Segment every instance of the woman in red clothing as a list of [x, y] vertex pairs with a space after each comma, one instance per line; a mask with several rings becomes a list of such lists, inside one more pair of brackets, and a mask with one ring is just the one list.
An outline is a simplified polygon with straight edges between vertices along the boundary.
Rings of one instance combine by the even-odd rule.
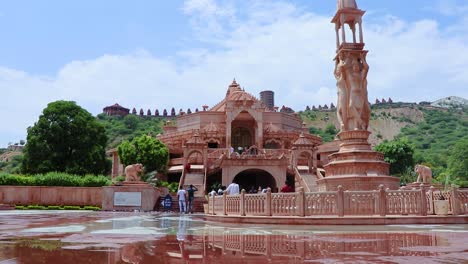
[[287, 181], [286, 181], [284, 186], [281, 188], [281, 192], [285, 193], [289, 193], [294, 191], [292, 187], [289, 185]]

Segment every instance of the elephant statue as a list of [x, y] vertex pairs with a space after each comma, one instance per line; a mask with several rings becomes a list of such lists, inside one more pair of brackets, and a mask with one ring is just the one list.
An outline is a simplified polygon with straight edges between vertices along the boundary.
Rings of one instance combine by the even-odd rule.
[[416, 183], [420, 183], [419, 182], [426, 184], [431, 184], [432, 182], [432, 171], [429, 167], [419, 164], [415, 166], [415, 171], [418, 175], [418, 177]]
[[143, 165], [139, 163], [135, 164], [129, 165], [125, 167], [125, 181], [127, 182], [131, 182], [140, 181], [140, 179], [139, 175], [143, 170]]

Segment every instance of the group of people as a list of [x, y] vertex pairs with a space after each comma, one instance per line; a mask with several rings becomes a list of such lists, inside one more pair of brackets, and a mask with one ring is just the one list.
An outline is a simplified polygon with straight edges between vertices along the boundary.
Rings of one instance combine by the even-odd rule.
[[[194, 193], [199, 190], [194, 186], [190, 185], [188, 189], [186, 190], [181, 186], [177, 194], [179, 206], [180, 213], [193, 213]], [[221, 187], [217, 190], [212, 190], [209, 195], [211, 196], [222, 195], [225, 193], [228, 195], [235, 195], [240, 194], [240, 188], [238, 183], [234, 180], [227, 188]], [[281, 188], [281, 192], [286, 193], [290, 192], [294, 192], [294, 189], [288, 181], [286, 181], [284, 186]], [[258, 187], [258, 190], [252, 185], [248, 193], [267, 193], [267, 188]]]
[[178, 199], [179, 203], [179, 207], [180, 213], [193, 213], [193, 207], [194, 195], [195, 191], [199, 191], [198, 190], [195, 186], [191, 185], [190, 185], [188, 189], [184, 190], [182, 186], [180, 188], [177, 194]]
[[225, 193], [228, 195], [235, 195], [240, 193], [240, 189], [239, 184], [235, 181], [234, 181], [226, 188], [225, 186], [221, 186], [217, 191], [213, 189], [209, 194], [211, 196], [222, 195]]
[[[225, 193], [229, 195], [233, 195], [238, 194], [240, 193], [240, 189], [239, 184], [235, 181], [233, 181], [226, 189], [224, 186], [220, 187], [217, 191], [213, 189], [209, 194], [211, 196], [222, 195]], [[249, 190], [248, 192], [249, 194], [260, 193], [266, 193], [268, 188], [259, 186], [260, 187], [256, 188], [252, 185]], [[282, 187], [280, 191], [284, 193], [294, 192], [294, 188], [293, 188], [291, 183], [287, 181], [286, 181], [284, 186]]]

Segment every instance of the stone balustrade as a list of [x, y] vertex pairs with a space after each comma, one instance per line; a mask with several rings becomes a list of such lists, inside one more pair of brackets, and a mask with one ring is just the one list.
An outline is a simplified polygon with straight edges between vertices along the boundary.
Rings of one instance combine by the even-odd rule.
[[244, 189], [239, 195], [228, 195], [209, 197], [208, 214], [213, 215], [242, 216], [297, 216], [301, 217], [314, 216], [390, 216], [405, 215], [422, 216], [435, 214], [433, 200], [448, 200], [450, 205], [449, 214], [456, 215], [468, 214], [468, 190], [463, 190], [453, 187], [448, 191], [438, 191], [434, 187], [409, 190], [387, 190], [381, 185], [378, 190], [370, 191], [344, 191], [340, 185], [337, 191], [323, 192], [305, 192], [301, 187], [297, 193], [272, 193], [269, 188], [266, 193], [254, 194], [246, 194]]
[[404, 250], [411, 247], [433, 247], [443, 245], [447, 242], [438, 239], [436, 235], [429, 235], [416, 233], [396, 232], [380, 232], [373, 234], [366, 233], [334, 234], [316, 234], [314, 239], [304, 239], [307, 234], [299, 232], [287, 233], [283, 230], [272, 230], [270, 235], [264, 235], [263, 233], [247, 232], [238, 228], [230, 228], [208, 227], [204, 243], [207, 243], [209, 248], [221, 250], [223, 255], [229, 253], [236, 252], [242, 256], [250, 256], [249, 257], [262, 255], [267, 256], [269, 260], [274, 257], [287, 257], [292, 258], [296, 262], [301, 262], [305, 260], [312, 261], [316, 261], [318, 257], [342, 256], [346, 252], [349, 254], [362, 254], [362, 252], [379, 252], [389, 256], [430, 256], [437, 253], [428, 251]]

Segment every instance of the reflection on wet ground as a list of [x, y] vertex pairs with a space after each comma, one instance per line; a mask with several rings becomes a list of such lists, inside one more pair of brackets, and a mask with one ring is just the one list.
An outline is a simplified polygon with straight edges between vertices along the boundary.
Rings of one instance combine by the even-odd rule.
[[340, 226], [281, 226], [223, 225], [203, 221], [202, 216], [161, 214], [88, 212], [16, 212], [0, 212], [0, 264], [15, 263], [301, 263], [305, 262], [318, 263], [468, 263], [468, 225], [448, 225]]

